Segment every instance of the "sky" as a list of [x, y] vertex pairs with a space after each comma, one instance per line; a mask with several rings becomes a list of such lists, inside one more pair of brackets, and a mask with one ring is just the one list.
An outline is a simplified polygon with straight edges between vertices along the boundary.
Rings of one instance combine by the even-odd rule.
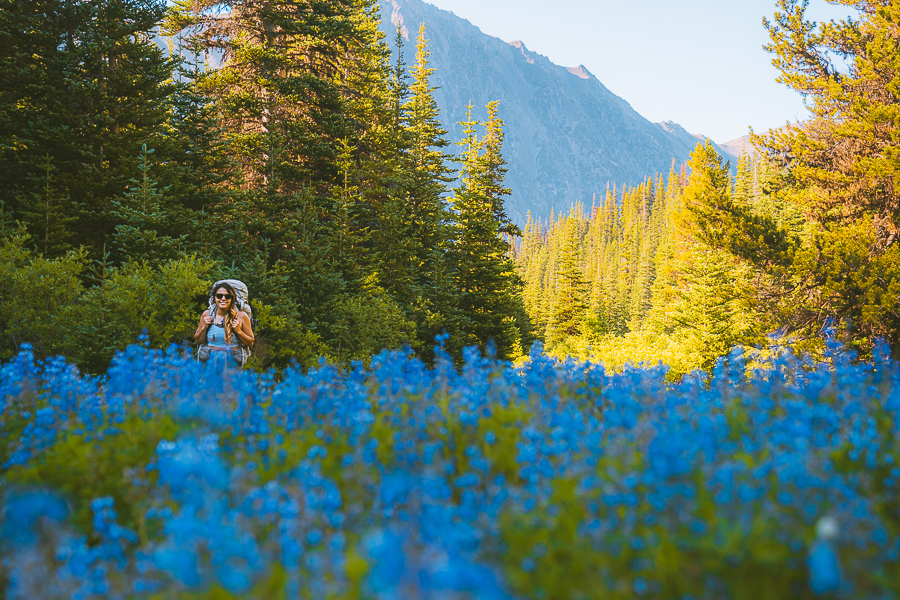
[[[777, 5], [773, 0], [425, 0], [470, 21], [485, 33], [507, 41], [521, 40], [531, 51], [547, 56], [554, 63], [568, 67], [582, 65], [644, 117], [653, 122], [672, 120], [694, 134], [704, 134], [720, 144], [748, 134], [750, 126], [759, 133], [808, 116], [800, 95], [776, 81], [778, 72], [771, 63], [772, 56], [761, 47], [769, 41], [762, 17], [773, 18]], [[828, 5], [824, 0], [811, 0], [808, 15], [816, 20], [847, 17], [851, 11], [848, 7]]]

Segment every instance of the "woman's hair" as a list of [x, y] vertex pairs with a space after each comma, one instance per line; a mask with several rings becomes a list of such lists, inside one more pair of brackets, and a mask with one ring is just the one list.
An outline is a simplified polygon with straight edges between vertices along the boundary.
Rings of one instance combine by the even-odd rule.
[[[224, 281], [213, 287], [210, 294], [211, 299], [215, 300], [214, 296], [220, 289], [224, 288], [232, 297], [229, 308], [229, 316], [223, 317], [225, 333], [226, 344], [231, 344], [233, 333], [231, 323], [233, 319], [237, 317], [238, 312], [237, 307], [237, 296], [233, 287]], [[214, 301], [213, 305], [216, 306], [216, 311], [213, 316], [217, 315], [218, 307]]]

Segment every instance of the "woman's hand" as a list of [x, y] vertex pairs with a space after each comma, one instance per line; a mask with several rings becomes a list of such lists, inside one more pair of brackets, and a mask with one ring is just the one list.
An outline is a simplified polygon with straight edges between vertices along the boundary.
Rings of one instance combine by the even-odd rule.
[[255, 340], [250, 320], [247, 314], [243, 312], [239, 312], [236, 318], [232, 322], [232, 329], [239, 338], [242, 344], [251, 348]]
[[200, 344], [206, 343], [207, 332], [213, 320], [208, 311], [205, 311], [201, 316], [199, 320], [197, 330], [195, 331], [194, 338], [195, 343]]

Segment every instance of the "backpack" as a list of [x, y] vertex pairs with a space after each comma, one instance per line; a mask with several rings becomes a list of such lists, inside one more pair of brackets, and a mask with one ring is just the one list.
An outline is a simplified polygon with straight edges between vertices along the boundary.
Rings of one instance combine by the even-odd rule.
[[[249, 303], [249, 293], [247, 285], [240, 280], [230, 279], [218, 281], [212, 286], [208, 302], [208, 309], [210, 314], [214, 314], [215, 308], [215, 301], [214, 294], [216, 289], [224, 283], [229, 284], [234, 290], [237, 296], [235, 301], [238, 311], [244, 312], [250, 319], [251, 325], [255, 327], [256, 322], [253, 316], [251, 307]], [[238, 347], [232, 350], [232, 357], [243, 367], [251, 355], [251, 349], [242, 345], [238, 345]], [[206, 344], [202, 344], [198, 349], [197, 354], [198, 360], [205, 363], [209, 356], [209, 349]]]

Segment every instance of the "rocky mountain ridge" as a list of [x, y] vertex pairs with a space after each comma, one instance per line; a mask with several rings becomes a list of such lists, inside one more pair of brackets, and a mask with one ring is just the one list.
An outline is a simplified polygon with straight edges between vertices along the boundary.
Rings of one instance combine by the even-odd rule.
[[[414, 59], [416, 33], [420, 23], [425, 23], [431, 66], [436, 69], [431, 81], [449, 141], [460, 140], [468, 104], [473, 106], [473, 118], [486, 118], [485, 104], [498, 99], [506, 133], [504, 155], [509, 164], [507, 182], [513, 193], [507, 201], [508, 214], [521, 225], [529, 212], [536, 218], [548, 218], [552, 212], [566, 212], [577, 202], [589, 207], [594, 197], [602, 198], [608, 186], [636, 185], [651, 175], [667, 174], [672, 164], [681, 165], [704, 136], [694, 136], [673, 122], [651, 123], [635, 111], [626, 101], [611, 92], [583, 66], [565, 68], [551, 62], [548, 58], [531, 51], [520, 41], [506, 42], [485, 34], [466, 20], [420, 0], [382, 0], [382, 28], [392, 44], [398, 27], [405, 37], [404, 60], [408, 65]], [[735, 166], [737, 160], [724, 147], [716, 147]]]

